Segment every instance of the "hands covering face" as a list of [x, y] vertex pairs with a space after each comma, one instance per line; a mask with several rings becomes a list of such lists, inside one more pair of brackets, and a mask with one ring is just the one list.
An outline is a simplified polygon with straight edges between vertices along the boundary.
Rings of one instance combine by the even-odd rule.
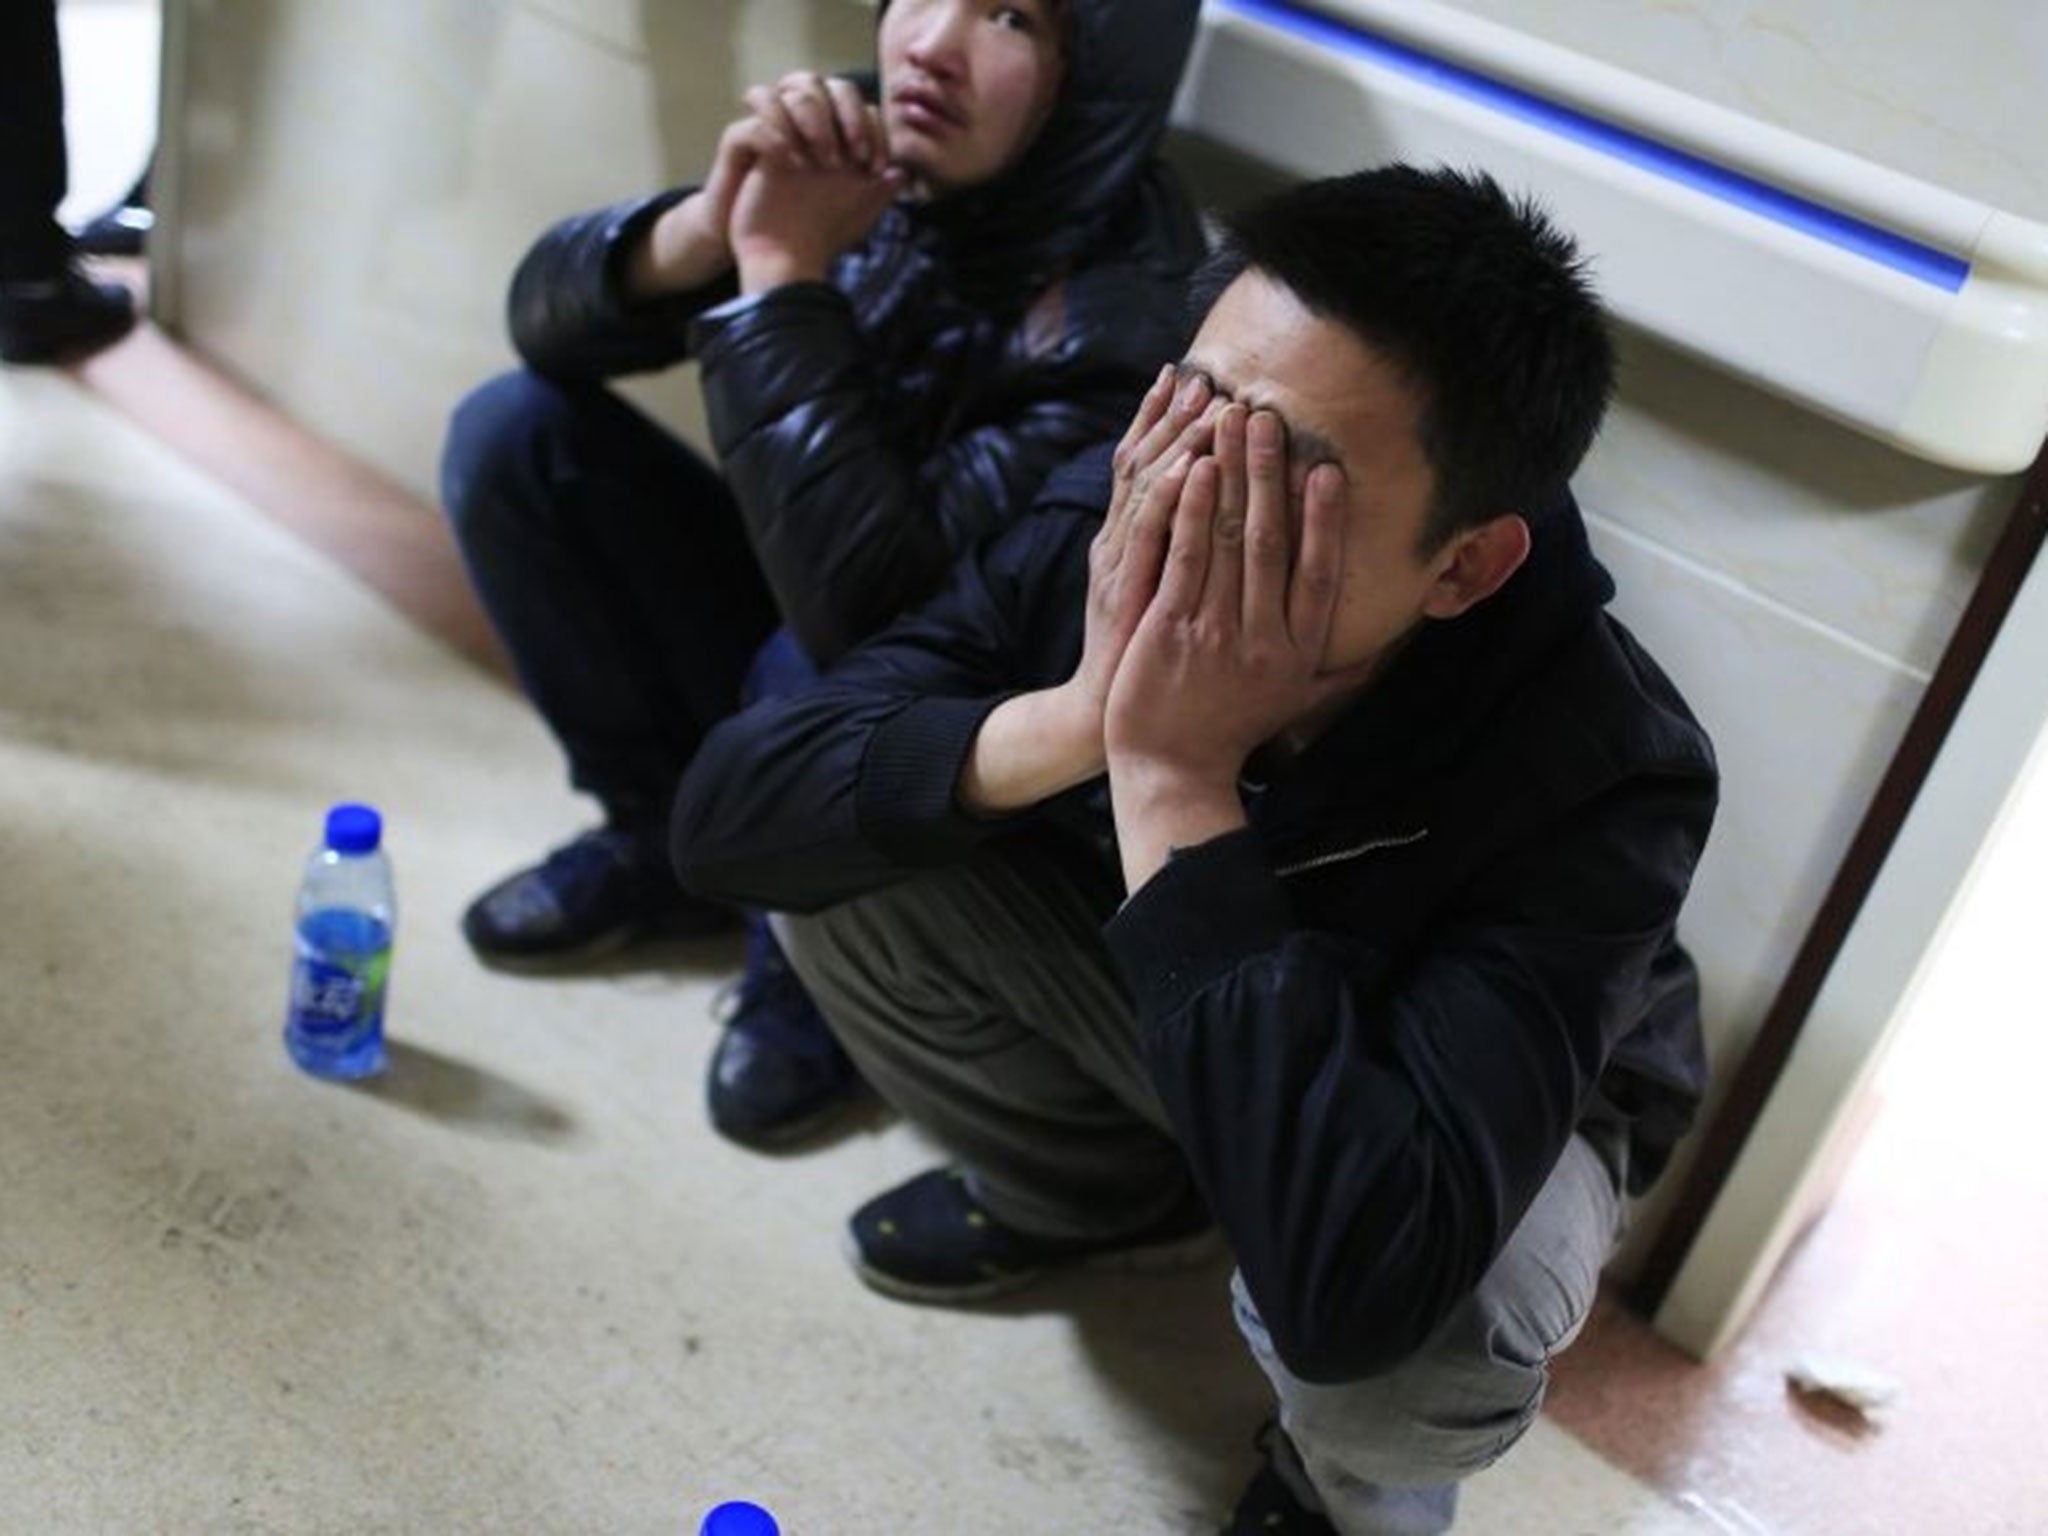
[[1112, 498], [1102, 526], [1091, 545], [1084, 650], [1071, 685], [1085, 697], [1096, 721], [1105, 716], [1116, 672], [1158, 586], [1176, 508], [1195, 457], [1208, 451], [1223, 404], [1200, 374], [1179, 382], [1169, 367], [1156, 380], [1114, 454]]
[[1102, 704], [1104, 746], [1109, 760], [1230, 786], [1254, 748], [1365, 679], [1362, 669], [1326, 673], [1321, 665], [1339, 598], [1345, 511], [1343, 474], [1332, 463], [1317, 464], [1293, 488], [1284, 426], [1277, 415], [1215, 398], [1206, 381], [1192, 375], [1177, 388], [1170, 371], [1156, 383], [1118, 449], [1112, 506], [1092, 549], [1086, 642], [1073, 685]]

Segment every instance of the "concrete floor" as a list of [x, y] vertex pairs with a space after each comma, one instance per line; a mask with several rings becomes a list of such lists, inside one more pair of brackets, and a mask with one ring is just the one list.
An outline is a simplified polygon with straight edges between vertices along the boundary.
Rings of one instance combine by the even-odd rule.
[[[730, 947], [680, 952], [655, 972], [536, 982], [479, 970], [456, 935], [455, 916], [478, 885], [578, 824], [550, 743], [519, 698], [59, 372], [0, 372], [0, 1191], [0, 1530], [11, 1532], [679, 1532], [722, 1497], [760, 1498], [799, 1536], [937, 1529], [970, 1532], [1213, 1532], [1254, 1464], [1249, 1438], [1267, 1408], [1228, 1323], [1222, 1267], [1165, 1279], [1073, 1278], [997, 1311], [948, 1315], [890, 1304], [860, 1290], [835, 1252], [838, 1221], [866, 1195], [930, 1161], [910, 1131], [880, 1120], [805, 1156], [763, 1160], [718, 1142], [697, 1105], [714, 992], [734, 967]], [[279, 1047], [292, 890], [326, 803], [347, 797], [382, 805], [401, 895], [389, 1079], [358, 1091], [299, 1076]], [[1646, 1532], [1708, 1529], [1547, 1423], [1468, 1495], [1467, 1532]]]

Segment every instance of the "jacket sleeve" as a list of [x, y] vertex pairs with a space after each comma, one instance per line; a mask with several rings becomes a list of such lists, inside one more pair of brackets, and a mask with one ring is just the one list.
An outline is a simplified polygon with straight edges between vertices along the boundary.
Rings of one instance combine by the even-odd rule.
[[796, 695], [767, 700], [719, 725], [700, 747], [680, 787], [671, 822], [671, 854], [681, 884], [698, 894], [785, 911], [813, 912], [930, 867], [960, 860], [1015, 819], [970, 817], [955, 802], [957, 781], [983, 720], [1006, 696], [1047, 682], [1019, 658], [1034, 646], [1023, 635], [1032, 612], [1080, 611], [1089, 524], [1081, 518], [1047, 513], [1026, 518], [980, 554], [963, 561], [938, 596], [841, 660], [822, 680]]
[[1113, 918], [1106, 936], [1136, 995], [1143, 1057], [1281, 1359], [1304, 1381], [1346, 1382], [1392, 1368], [1415, 1352], [1482, 1277], [1564, 1151], [1613, 1041], [1633, 1024], [1646, 973], [1668, 938], [1713, 810], [1712, 785], [1676, 777], [1628, 783], [1479, 875], [1426, 952], [1396, 962], [1366, 939], [1301, 927], [1253, 832], [1232, 833], [1176, 857]]
[[929, 453], [917, 452], [887, 411], [887, 398], [848, 298], [829, 284], [792, 284], [721, 308], [699, 319], [694, 331], [712, 439], [779, 607], [809, 655], [826, 663], [932, 592], [957, 557], [1024, 511], [1046, 473], [1090, 444], [1119, 436], [1151, 375], [1171, 352], [1164, 334], [1140, 362], [1137, 343], [1109, 348], [1092, 335], [1068, 334], [1047, 354], [978, 389], [973, 416]]
[[688, 326], [697, 314], [731, 297], [737, 286], [732, 276], [687, 293], [641, 302], [628, 301], [621, 288], [625, 254], [655, 220], [690, 193], [686, 187], [567, 218], [546, 232], [527, 253], [516, 270], [508, 296], [508, 322], [513, 344], [523, 361], [538, 374], [566, 381], [593, 381], [669, 367], [688, 355]]

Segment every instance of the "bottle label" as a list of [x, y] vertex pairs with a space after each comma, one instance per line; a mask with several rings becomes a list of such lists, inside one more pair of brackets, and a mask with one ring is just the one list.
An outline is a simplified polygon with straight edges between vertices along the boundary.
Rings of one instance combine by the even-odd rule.
[[389, 927], [369, 914], [333, 907], [308, 914], [299, 924], [288, 1006], [287, 1036], [297, 1047], [322, 1057], [347, 1053], [380, 1039], [391, 953]]
[[292, 1026], [307, 1035], [331, 1037], [347, 1034], [359, 1024], [366, 989], [364, 979], [345, 968], [310, 955], [301, 955], [293, 975], [290, 1006]]

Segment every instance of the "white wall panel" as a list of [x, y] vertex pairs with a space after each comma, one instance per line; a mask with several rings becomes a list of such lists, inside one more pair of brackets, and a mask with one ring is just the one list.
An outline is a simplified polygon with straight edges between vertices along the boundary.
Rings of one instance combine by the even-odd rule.
[[1931, 672], [1966, 602], [1978, 568], [2012, 501], [2016, 486], [1930, 465], [1761, 393], [1688, 357], [1629, 332], [1621, 336], [1622, 395], [1577, 482], [1580, 496], [1618, 522], [1729, 580], [1922, 674]]

